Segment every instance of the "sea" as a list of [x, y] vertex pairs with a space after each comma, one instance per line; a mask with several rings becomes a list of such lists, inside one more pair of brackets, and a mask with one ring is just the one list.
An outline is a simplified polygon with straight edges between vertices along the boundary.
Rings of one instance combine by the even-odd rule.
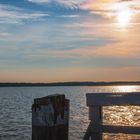
[[[140, 86], [67, 86], [56, 86], [52, 87], [0, 87], [0, 140], [31, 140], [32, 129], [32, 114], [31, 107], [35, 98], [42, 97], [49, 95], [58, 94], [65, 94], [66, 98], [70, 100], [70, 108], [69, 131], [69, 140], [82, 140], [89, 124], [88, 112], [88, 108], [86, 104], [86, 93], [92, 93], [113, 92], [140, 92]], [[107, 124], [120, 125], [127, 125], [140, 126], [140, 106], [115, 106], [111, 107], [103, 107], [103, 123]], [[111, 134], [103, 133], [103, 140], [140, 140], [140, 135], [133, 135], [115, 134]]]

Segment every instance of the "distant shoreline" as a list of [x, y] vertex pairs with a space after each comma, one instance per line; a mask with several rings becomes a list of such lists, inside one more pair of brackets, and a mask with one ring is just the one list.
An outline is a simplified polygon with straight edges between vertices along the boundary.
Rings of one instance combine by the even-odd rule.
[[0, 87], [35, 87], [39, 86], [37, 87], [53, 86], [117, 86], [121, 85], [119, 86], [126, 85], [140, 85], [140, 81], [132, 82], [134, 81], [130, 82], [132, 81], [128, 82], [64, 82], [48, 83], [0, 83]]

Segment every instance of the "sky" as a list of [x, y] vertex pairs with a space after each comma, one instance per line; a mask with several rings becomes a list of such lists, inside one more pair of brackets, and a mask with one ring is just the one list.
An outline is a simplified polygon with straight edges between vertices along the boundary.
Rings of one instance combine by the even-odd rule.
[[140, 0], [0, 0], [0, 82], [51, 82], [86, 81], [139, 81], [140, 79], [140, 23]]

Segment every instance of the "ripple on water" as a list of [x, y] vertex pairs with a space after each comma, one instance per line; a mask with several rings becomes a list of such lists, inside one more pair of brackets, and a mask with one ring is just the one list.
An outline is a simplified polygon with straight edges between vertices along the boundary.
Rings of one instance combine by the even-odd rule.
[[[118, 92], [125, 91], [127, 92], [140, 91], [140, 86], [120, 86], [110, 86], [108, 87], [31, 87], [21, 88], [23, 87], [17, 88], [0, 88], [0, 140], [31, 140], [31, 106], [33, 102], [33, 99], [36, 98], [45, 96], [49, 94], [61, 93], [66, 95], [66, 97], [70, 99], [70, 115], [69, 140], [81, 140], [83, 137], [89, 123], [88, 116], [88, 109], [86, 106], [86, 100], [85, 93], [96, 92]], [[118, 124], [125, 125], [139, 125], [140, 127], [140, 107], [133, 106], [125, 107], [121, 106], [121, 107], [114, 106], [116, 107], [104, 107], [104, 114], [103, 112], [104, 119], [104, 123]], [[111, 134], [104, 134], [104, 139], [107, 140], [123, 140], [123, 139], [127, 140], [131, 139], [140, 140], [140, 136], [129, 135], [125, 135], [119, 134], [121, 135]]]

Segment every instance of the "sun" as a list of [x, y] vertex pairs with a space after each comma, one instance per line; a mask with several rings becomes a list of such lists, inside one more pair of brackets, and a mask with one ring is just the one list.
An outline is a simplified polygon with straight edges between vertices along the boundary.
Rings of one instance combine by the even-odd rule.
[[124, 27], [125, 27], [130, 23], [132, 16], [132, 12], [128, 9], [122, 9], [119, 11], [118, 12], [116, 16], [117, 21], [119, 25], [119, 26]]

